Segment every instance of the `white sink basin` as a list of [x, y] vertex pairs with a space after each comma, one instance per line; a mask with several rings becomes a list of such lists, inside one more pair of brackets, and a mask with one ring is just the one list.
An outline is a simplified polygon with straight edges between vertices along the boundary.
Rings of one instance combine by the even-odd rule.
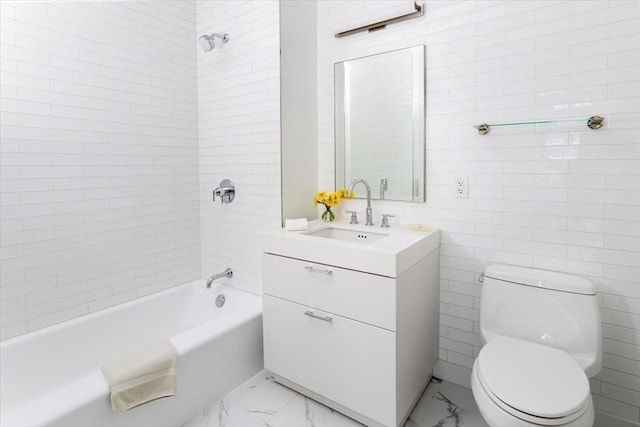
[[369, 227], [362, 225], [352, 225], [345, 221], [328, 224], [318, 220], [313, 220], [307, 231], [288, 231], [281, 229], [263, 233], [264, 252], [288, 257], [313, 261], [318, 263], [372, 273], [390, 277], [397, 277], [440, 245], [440, 231], [436, 229], [395, 224], [391, 228]]
[[304, 233], [305, 235], [330, 239], [346, 241], [350, 242], [371, 243], [389, 236], [389, 234], [380, 233], [340, 228], [330, 226], [329, 227]]

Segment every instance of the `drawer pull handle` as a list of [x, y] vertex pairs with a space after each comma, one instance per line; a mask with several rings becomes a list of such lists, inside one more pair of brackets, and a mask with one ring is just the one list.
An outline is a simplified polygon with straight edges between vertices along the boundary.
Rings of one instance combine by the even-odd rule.
[[308, 271], [314, 273], [324, 274], [328, 275], [332, 275], [332, 270], [328, 269], [319, 268], [312, 266], [305, 266], [304, 268]]
[[328, 322], [332, 322], [332, 317], [318, 315], [311, 311], [306, 311], [304, 314], [310, 317], [311, 317]]

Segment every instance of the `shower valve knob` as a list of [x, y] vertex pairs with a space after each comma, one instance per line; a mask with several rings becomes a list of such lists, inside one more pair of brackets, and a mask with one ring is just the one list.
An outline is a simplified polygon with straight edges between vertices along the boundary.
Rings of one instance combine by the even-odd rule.
[[213, 201], [215, 201], [217, 195], [220, 199], [222, 204], [227, 203], [232, 203], [235, 197], [235, 186], [232, 181], [228, 179], [224, 179], [217, 188], [213, 189]]

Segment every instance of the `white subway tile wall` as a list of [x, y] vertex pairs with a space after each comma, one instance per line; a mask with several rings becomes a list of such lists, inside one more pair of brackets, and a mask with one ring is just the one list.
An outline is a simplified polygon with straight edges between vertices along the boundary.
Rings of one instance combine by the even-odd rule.
[[[1, 2], [1, 148], [1, 334], [5, 339], [230, 267], [235, 271], [233, 285], [260, 294], [260, 231], [280, 226], [279, 84], [279, 22], [277, 1], [49, 2]], [[426, 47], [427, 117], [427, 203], [374, 202], [377, 223], [382, 212], [399, 215], [404, 222], [421, 222], [442, 228], [440, 376], [461, 384], [468, 383], [470, 367], [481, 346], [478, 333], [479, 273], [490, 263], [499, 262], [571, 272], [595, 281], [602, 306], [605, 368], [591, 383], [597, 409], [640, 422], [640, 206], [640, 33], [638, 1], [427, 1], [423, 18], [389, 26], [385, 31], [334, 39], [333, 32], [407, 12], [407, 2], [318, 1], [319, 188], [333, 188], [333, 64], [342, 60], [425, 43]], [[578, 117], [606, 115], [606, 128], [592, 132], [579, 123], [496, 129], [480, 137], [471, 126], [479, 122]], [[224, 177], [235, 181], [237, 194], [233, 204], [212, 203], [211, 192]], [[196, 43], [198, 35], [228, 31], [231, 41], [205, 54]], [[469, 199], [454, 198], [454, 177], [469, 176]], [[362, 203], [348, 201], [342, 207], [363, 209]]]
[[[388, 26], [385, 30], [335, 39], [333, 33], [411, 11], [410, 2], [373, 1], [318, 1], [319, 188], [333, 188], [333, 64], [340, 61], [421, 44], [426, 45], [426, 69], [427, 201], [424, 205], [385, 201], [374, 201], [374, 219], [378, 224], [382, 213], [395, 214], [405, 222], [420, 222], [441, 228], [441, 360], [437, 373], [451, 381], [468, 385], [470, 369], [481, 345], [478, 332], [480, 285], [478, 275], [490, 263], [503, 263], [568, 272], [589, 278], [595, 282], [601, 303], [604, 339], [604, 369], [592, 382], [596, 408], [639, 423], [640, 413], [640, 3], [634, 1], [426, 1], [424, 17]], [[475, 123], [585, 117], [595, 114], [605, 115], [608, 124], [599, 131], [589, 130], [583, 122], [493, 129], [489, 135], [479, 136], [473, 127]], [[469, 177], [469, 199], [454, 198], [454, 181], [457, 176]], [[342, 208], [364, 210], [363, 201], [348, 201]]]
[[[200, 1], [196, 2], [197, 34], [228, 33], [231, 39], [224, 45], [217, 40], [217, 47], [210, 52], [198, 51], [198, 96], [200, 160], [201, 243], [202, 273], [204, 277], [231, 267], [235, 273], [230, 285], [261, 295], [261, 232], [281, 227], [280, 137], [279, 5], [277, 1]], [[231, 179], [236, 187], [236, 197], [232, 204], [221, 204], [220, 200], [212, 201], [212, 191], [224, 179]]]
[[200, 240], [198, 176], [197, 80], [195, 24], [195, 3], [186, 1], [140, 2], [81, 2], [1, 1], [1, 11], [1, 184], [1, 339], [5, 339], [72, 318], [200, 277]]

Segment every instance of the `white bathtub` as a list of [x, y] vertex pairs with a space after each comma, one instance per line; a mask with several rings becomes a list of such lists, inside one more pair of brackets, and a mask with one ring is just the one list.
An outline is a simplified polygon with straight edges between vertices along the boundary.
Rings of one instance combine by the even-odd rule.
[[[134, 301], [2, 342], [0, 346], [0, 425], [4, 427], [23, 426], [180, 426], [202, 409], [251, 377], [263, 368], [262, 335], [262, 301], [259, 297], [215, 283], [207, 290], [203, 280], [198, 280]], [[108, 387], [100, 369], [102, 365], [119, 356], [168, 337], [178, 351], [177, 372], [177, 395], [154, 401], [118, 415], [112, 414]], [[222, 308], [216, 308], [214, 301], [219, 293], [226, 295], [226, 302]]]

